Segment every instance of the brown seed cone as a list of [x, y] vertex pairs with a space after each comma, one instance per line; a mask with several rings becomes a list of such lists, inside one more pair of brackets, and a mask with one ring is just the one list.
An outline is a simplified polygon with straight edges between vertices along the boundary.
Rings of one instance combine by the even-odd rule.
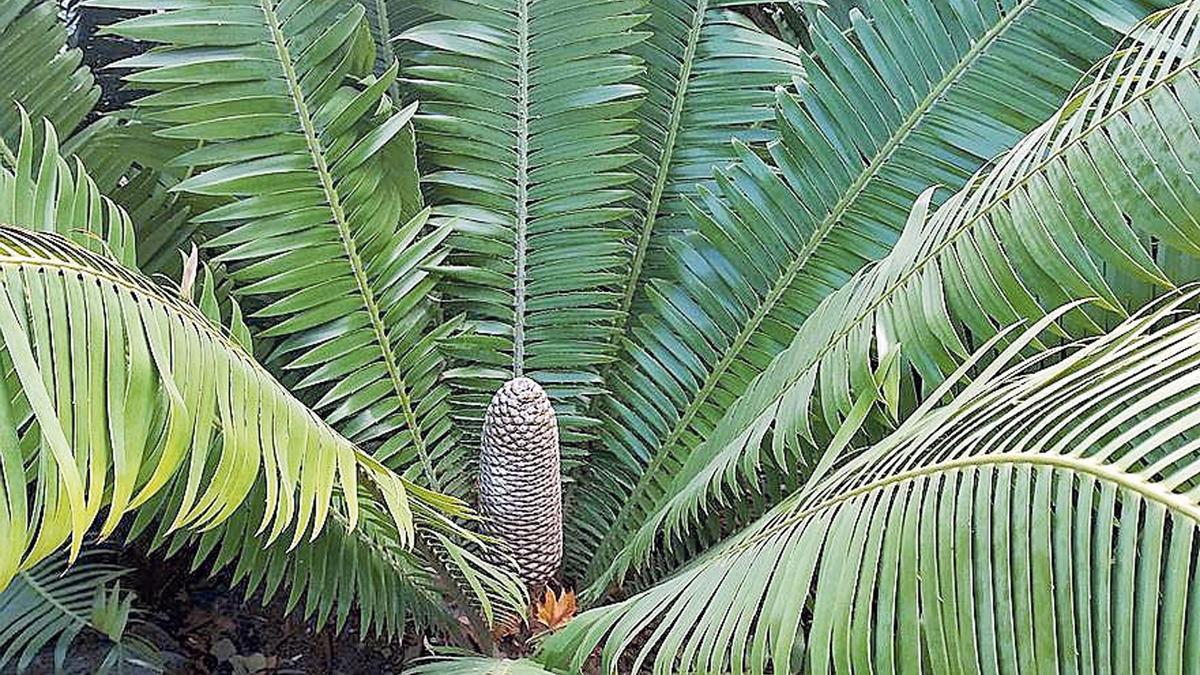
[[549, 399], [539, 385], [531, 379], [520, 377], [505, 383], [494, 396], [488, 408], [484, 422], [479, 472], [479, 507], [485, 522], [485, 532], [501, 539], [501, 550], [515, 559], [518, 575], [532, 588], [540, 588], [558, 569], [562, 556], [562, 494], [557, 420]]

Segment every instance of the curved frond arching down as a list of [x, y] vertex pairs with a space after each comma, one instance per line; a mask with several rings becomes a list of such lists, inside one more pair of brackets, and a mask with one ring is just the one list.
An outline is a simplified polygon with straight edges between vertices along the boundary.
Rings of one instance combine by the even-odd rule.
[[1180, 304], [1195, 305], [1197, 292], [1146, 310], [1100, 339], [1080, 344], [1051, 366], [1042, 358], [1013, 365], [1012, 357], [1050, 321], [1030, 330], [948, 404], [923, 406], [891, 435], [815, 486], [802, 490], [711, 555], [670, 579], [623, 602], [584, 613], [547, 641], [538, 661], [575, 672], [598, 646], [608, 673], [622, 654], [634, 658], [633, 672], [687, 673], [1039, 672], [1046, 665], [1059, 672], [1189, 672], [1194, 669], [1200, 626], [1191, 620], [1200, 600], [1200, 432], [1200, 317], [1192, 310], [1178, 317]]
[[643, 90], [632, 81], [643, 70], [636, 57], [622, 52], [647, 36], [638, 30], [643, 0], [504, 0], [488, 3], [427, 3], [436, 17], [400, 35], [406, 49], [405, 79], [423, 103], [415, 125], [431, 172], [423, 177], [437, 222], [454, 230], [448, 241], [454, 252], [440, 269], [447, 276], [442, 290], [450, 313], [464, 313], [475, 335], [455, 341], [456, 367], [449, 373], [460, 387], [458, 415], [470, 421], [468, 432], [477, 435], [488, 400], [503, 381], [522, 374], [539, 382], [551, 397], [562, 425], [566, 465], [579, 455], [571, 450], [593, 424], [586, 416], [588, 397], [600, 390], [599, 368], [611, 361], [622, 274], [627, 264], [630, 165], [636, 123], [633, 111]]
[[35, 119], [48, 118], [57, 129], [68, 135], [73, 132], [91, 110], [100, 96], [100, 89], [87, 66], [82, 65], [82, 54], [79, 49], [67, 49], [67, 32], [59, 18], [59, 4], [51, 0], [7, 0], [0, 8], [0, 72], [6, 74], [0, 84], [0, 143], [11, 147], [0, 150], [0, 166], [7, 166], [20, 129], [20, 107]]
[[140, 611], [133, 605], [134, 595], [129, 591], [122, 591], [119, 579], [129, 571], [106, 562], [99, 551], [89, 551], [69, 567], [65, 555], [58, 554], [42, 561], [30, 570], [20, 573], [13, 583], [0, 592], [0, 669], [12, 664], [18, 672], [26, 672], [42, 649], [52, 645], [55, 671], [60, 673], [69, 656], [72, 643], [86, 629], [98, 633], [110, 642], [110, 650], [96, 665], [96, 673], [125, 672], [126, 667], [147, 667], [161, 673], [162, 656], [154, 644], [137, 633]]
[[587, 575], [596, 579], [641, 524], [668, 496], [692, 449], [708, 439], [728, 409], [748, 394], [751, 381], [786, 348], [798, 326], [814, 315], [820, 302], [870, 261], [880, 259], [895, 243], [915, 198], [931, 184], [958, 189], [984, 162], [1009, 147], [1053, 113], [1083, 74], [1110, 51], [1124, 29], [1167, 1], [1082, 3], [1071, 0], [1012, 0], [963, 3], [950, 0], [884, 0], [870, 4], [870, 17], [854, 11], [847, 33], [815, 11], [811, 34], [815, 60], [806, 62], [806, 76], [797, 95], [779, 94], [777, 128], [781, 138], [767, 148], [767, 158], [738, 143], [738, 163], [716, 174], [716, 189], [701, 188], [692, 211], [697, 233], [670, 246], [666, 272], [647, 282], [647, 304], [637, 317], [604, 404], [602, 446], [613, 475], [589, 483], [595, 530], [606, 535]]
[[[434, 543], [410, 551], [382, 504], [376, 504], [370, 491], [360, 486], [358, 522], [351, 528], [346, 501], [334, 496], [326, 525], [318, 537], [291, 546], [286, 536], [266, 545], [256, 525], [264, 519], [266, 481], [259, 477], [245, 503], [225, 521], [201, 532], [172, 529], [170, 514], [178, 513], [186, 491], [187, 476], [181, 474], [136, 512], [128, 537], [148, 539], [150, 548], [171, 555], [184, 551], [192, 555], [192, 569], [206, 566], [212, 574], [232, 567], [232, 585], [244, 584], [246, 600], [258, 593], [264, 605], [282, 593], [287, 612], [297, 611], [320, 627], [331, 621], [340, 632], [355, 607], [358, 614], [357, 629], [363, 634], [397, 636], [414, 627], [453, 637], [461, 627], [442, 593], [458, 594], [459, 608], [472, 603], [487, 617], [494, 610], [520, 614], [528, 602], [513, 574], [483, 561], [477, 553], [480, 542], [455, 521], [470, 515], [459, 500], [422, 493], [422, 499], [411, 501], [419, 535]], [[196, 306], [210, 321], [228, 326], [231, 335], [249, 351], [251, 344], [250, 329], [243, 323], [237, 302], [221, 297], [213, 275], [206, 269]], [[431, 565], [426, 555], [440, 557], [441, 566]], [[467, 592], [446, 587], [456, 583]], [[221, 318], [225, 305], [228, 320]]]
[[257, 530], [268, 543], [290, 528], [292, 545], [320, 533], [336, 490], [346, 501], [349, 527], [356, 523], [360, 471], [380, 494], [404, 544], [412, 544], [414, 502], [438, 504], [442, 497], [424, 492], [393, 474], [327, 426], [260, 367], [243, 348], [184, 300], [168, 295], [148, 280], [59, 236], [4, 227], [0, 229], [0, 334], [3, 340], [4, 390], [0, 397], [0, 466], [4, 489], [0, 505], [0, 539], [10, 543], [0, 549], [0, 587], [69, 540], [72, 559], [78, 555], [84, 535], [105, 509], [100, 536], [110, 535], [124, 515], [146, 502], [177, 474], [187, 475], [181, 506], [171, 515], [173, 527], [208, 528], [225, 520], [244, 502], [260, 475], [265, 482], [266, 509]]
[[462, 492], [461, 449], [447, 423], [448, 392], [439, 379], [442, 365], [436, 342], [456, 328], [442, 322], [429, 296], [435, 283], [429, 269], [443, 261], [448, 227], [428, 227], [418, 188], [411, 124], [415, 104], [400, 109], [386, 94], [398, 75], [395, 61], [379, 76], [371, 75], [376, 52], [361, 4], [349, 1], [295, 4], [273, 0], [245, 0], [208, 5], [172, 0], [102, 0], [95, 4], [150, 7], [165, 10], [124, 21], [108, 29], [124, 36], [161, 43], [160, 48], [118, 64], [135, 70], [128, 81], [158, 91], [134, 103], [145, 116], [167, 126], [159, 134], [204, 143], [173, 161], [196, 172], [173, 189], [229, 200], [195, 220], [225, 231], [207, 244], [220, 250], [240, 294], [260, 304], [251, 318], [269, 326], [262, 336], [280, 339], [271, 360], [302, 375], [297, 388], [314, 396], [317, 410], [341, 433], [392, 468], [434, 487]]

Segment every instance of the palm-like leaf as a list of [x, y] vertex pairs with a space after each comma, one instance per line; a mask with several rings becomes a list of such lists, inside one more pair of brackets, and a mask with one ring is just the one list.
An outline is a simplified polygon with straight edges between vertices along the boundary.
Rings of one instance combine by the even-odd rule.
[[[1190, 179], [1198, 158], [1169, 150], [1182, 139], [1193, 138], [1200, 108], [1196, 54], [1189, 41], [1194, 21], [1189, 6], [1161, 14], [1140, 30], [1130, 48], [1116, 51], [1091, 81], [1056, 114], [929, 216], [930, 192], [916, 204], [904, 235], [889, 255], [825, 300], [802, 326], [791, 345], [762, 374], [668, 483], [669, 499], [662, 499], [609, 571], [619, 575], [653, 546], [657, 535], [686, 519], [722, 484], [737, 484], [759, 466], [762, 441], [770, 432], [777, 462], [791, 466], [787, 454], [823, 445], [820, 427], [837, 428], [859, 397], [879, 386], [870, 367], [898, 348], [904, 372], [915, 369], [927, 389], [937, 384], [967, 354], [968, 335], [979, 341], [990, 338], [1001, 323], [1042, 317], [1046, 309], [1076, 298], [1101, 297], [1099, 307], [1121, 315], [1138, 294], [1115, 294], [1106, 277], [1134, 289], [1137, 283], [1166, 287], [1195, 278], [1200, 191]], [[1078, 334], [1099, 331], [1097, 311], [1069, 313], [1061, 328]], [[899, 390], [892, 386], [885, 397], [894, 411]]]
[[154, 644], [138, 635], [131, 624], [138, 621], [138, 610], [133, 607], [133, 593], [121, 590], [118, 580], [129, 571], [106, 562], [99, 551], [90, 551], [68, 568], [65, 555], [56, 555], [21, 573], [0, 595], [0, 668], [13, 663], [19, 672], [24, 672], [41, 650], [52, 643], [56, 672], [62, 669], [75, 638], [85, 629], [97, 632], [111, 642], [111, 650], [98, 665], [97, 673], [123, 671], [122, 664], [160, 669], [161, 656]]
[[637, 112], [639, 123], [637, 144], [638, 160], [632, 167], [638, 178], [631, 186], [635, 194], [631, 229], [634, 235], [633, 257], [627, 279], [623, 281], [622, 316], [629, 311], [637, 295], [648, 252], [661, 250], [671, 238], [692, 227], [685, 203], [701, 183], [711, 183], [714, 170], [736, 160], [731, 138], [748, 144], [776, 140], [773, 130], [775, 89], [803, 77], [802, 53], [758, 30], [747, 18], [721, 7], [726, 3], [703, 0], [657, 0], [647, 5], [649, 17], [643, 27], [653, 34], [630, 50], [647, 64], [638, 81], [648, 92]]
[[657, 587], [618, 604], [585, 613], [548, 641], [542, 661], [576, 670], [601, 642], [609, 673], [624, 651], [655, 660], [655, 672], [958, 672], [1011, 673], [1040, 671], [1042, 664], [1068, 672], [1190, 672], [1195, 666], [1196, 625], [1188, 620], [1200, 592], [1195, 544], [1200, 512], [1197, 490], [1200, 407], [1200, 320], [1195, 313], [1162, 325], [1185, 299], [1178, 298], [1134, 318], [1103, 338], [1081, 346], [1049, 368], [1041, 358], [1011, 366], [1012, 356], [1050, 322], [1032, 328], [944, 407], [924, 406], [892, 434], [821, 483], [801, 491], [707, 558]]
[[982, 162], [1015, 142], [1054, 110], [1085, 70], [1105, 55], [1120, 35], [1106, 26], [1127, 27], [1155, 3], [1117, 2], [1089, 5], [1090, 11], [1070, 0], [1030, 0], [972, 3], [890, 0], [874, 5], [870, 20], [854, 10], [848, 34], [818, 14], [811, 32], [816, 63], [807, 64], [807, 82], [797, 97], [781, 93], [778, 106], [780, 141], [769, 147], [770, 164], [739, 143], [740, 164], [717, 174], [718, 191], [700, 190], [696, 237], [672, 247], [669, 275], [648, 282], [649, 308], [637, 319], [626, 361], [616, 371], [607, 403], [604, 442], [616, 475], [594, 482], [595, 528], [607, 535], [588, 575], [594, 578], [667, 495], [692, 449], [708, 438], [728, 408], [743, 397], [753, 377], [787, 346], [796, 327], [813, 314], [819, 302], [869, 261], [881, 257], [895, 241], [915, 197], [930, 184], [960, 187]]
[[99, 98], [100, 91], [90, 70], [81, 64], [82, 58], [80, 50], [67, 48], [67, 33], [59, 19], [57, 3], [47, 0], [9, 0], [0, 7], [0, 71], [6, 74], [0, 86], [0, 129], [10, 132], [0, 135], [0, 141], [12, 147], [18, 140], [15, 131], [20, 127], [18, 105], [33, 115], [34, 119], [48, 118], [58, 130], [70, 133], [81, 123]]
[[642, 70], [634, 57], [618, 52], [646, 36], [632, 29], [646, 17], [630, 13], [642, 5], [641, 0], [611, 2], [503, 0], [495, 4], [429, 2], [431, 11], [442, 18], [419, 25], [400, 36], [414, 48], [404, 74], [423, 101], [417, 125], [426, 158], [435, 169], [425, 179], [438, 222], [456, 229], [450, 241], [456, 252], [443, 268], [451, 279], [445, 286], [447, 306], [465, 313], [478, 332], [474, 338], [455, 341], [455, 352], [462, 361], [452, 374], [464, 387], [462, 415], [475, 420], [475, 433], [489, 398], [501, 381], [524, 374], [540, 382], [553, 399], [567, 441], [578, 440], [588, 397], [600, 384], [598, 368], [612, 359], [612, 338], [627, 257], [626, 201], [633, 175], [624, 169], [635, 156], [624, 149], [634, 141], [632, 112], [641, 89], [630, 81]]
[[[442, 260], [441, 244], [448, 229], [427, 230], [417, 188], [411, 129], [407, 124], [415, 108], [395, 109], [386, 94], [396, 75], [395, 64], [378, 78], [370, 76], [375, 51], [361, 6], [351, 1], [299, 6], [276, 2], [196, 3], [167, 0], [110, 0], [99, 5], [166, 9], [117, 24], [112, 30], [129, 37], [164, 43], [164, 47], [120, 64], [138, 70], [127, 79], [141, 86], [162, 90], [135, 103], [147, 117], [168, 125], [161, 134], [205, 143], [174, 161], [199, 170], [175, 189], [236, 200], [198, 216], [198, 222], [222, 225], [227, 231], [209, 243], [222, 249], [240, 292], [269, 302], [254, 315], [271, 326], [263, 336], [282, 338], [274, 357], [305, 374], [298, 387], [316, 392], [316, 408], [352, 441], [374, 449], [375, 456], [392, 467], [421, 471], [433, 486], [464, 478], [456, 471], [444, 478], [434, 468], [441, 462], [453, 469], [456, 446], [445, 416], [446, 393], [437, 380], [441, 368], [435, 342], [453, 329], [438, 325], [428, 297], [433, 282], [426, 269]], [[196, 29], [207, 22], [214, 30]]]
[[[265, 508], [260, 530], [270, 525], [269, 540], [291, 527], [293, 543], [321, 528], [337, 481], [344, 491], [348, 525], [356, 520], [358, 472], [363, 469], [383, 493], [404, 542], [412, 540], [412, 511], [405, 483], [332, 431], [256, 364], [246, 350], [192, 306], [118, 264], [133, 257], [128, 216], [101, 195], [82, 171], [72, 172], [56, 151], [53, 128], [47, 126], [41, 161], [35, 164], [28, 123], [14, 172], [0, 171], [0, 218], [30, 229], [4, 228], [0, 237], [0, 267], [3, 271], [0, 328], [5, 347], [2, 453], [4, 498], [0, 503], [0, 533], [5, 544], [0, 553], [0, 576], [5, 586], [15, 573], [43, 559], [69, 537], [76, 555], [84, 534], [105, 506], [109, 512], [100, 531], [110, 533], [125, 512], [148, 500], [176, 474], [186, 475], [183, 499], [171, 515], [173, 526], [221, 523], [242, 502], [261, 473], [265, 486]], [[55, 233], [59, 231], [95, 249], [91, 251]], [[287, 442], [277, 442], [276, 428], [286, 428]]]

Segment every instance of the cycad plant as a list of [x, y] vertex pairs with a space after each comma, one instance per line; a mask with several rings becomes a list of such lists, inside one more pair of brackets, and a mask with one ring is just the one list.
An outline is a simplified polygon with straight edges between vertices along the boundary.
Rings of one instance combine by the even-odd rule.
[[[1197, 461], [1200, 207], [1200, 0], [898, 0], [751, 6], [737, 0], [91, 0], [83, 6], [117, 11], [105, 39], [137, 42], [136, 54], [110, 65], [138, 95], [127, 107], [88, 119], [99, 90], [67, 32], [76, 3], [22, 0], [0, 7], [0, 65], [7, 104], [0, 106], [0, 613], [0, 659], [23, 666], [51, 639], [59, 659], [84, 625], [100, 626], [128, 660], [128, 598], [85, 556], [94, 539], [120, 539], [226, 571], [248, 596], [277, 597], [318, 625], [356, 622], [365, 633], [422, 635], [440, 658], [415, 665], [416, 673], [563, 672], [759, 673], [1200, 672]], [[64, 550], [71, 612], [39, 624], [37, 593]]]

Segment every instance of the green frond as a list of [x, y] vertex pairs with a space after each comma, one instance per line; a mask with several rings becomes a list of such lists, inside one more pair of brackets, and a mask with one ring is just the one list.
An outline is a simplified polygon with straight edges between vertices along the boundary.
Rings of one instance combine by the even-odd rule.
[[0, 145], [10, 146], [5, 150], [0, 150], [0, 165], [7, 166], [17, 142], [21, 108], [35, 119], [48, 118], [56, 128], [70, 134], [81, 123], [100, 97], [100, 90], [90, 70], [83, 65], [80, 49], [67, 49], [67, 32], [60, 20], [58, 4], [51, 0], [7, 0], [0, 8], [0, 71], [6, 75], [0, 83]]
[[706, 0], [652, 0], [646, 7], [649, 18], [641, 27], [651, 32], [651, 37], [629, 49], [647, 65], [637, 81], [647, 92], [638, 111], [637, 162], [631, 167], [638, 179], [632, 184], [634, 212], [630, 224], [633, 235], [633, 259], [623, 287], [622, 314], [630, 310], [641, 288], [641, 278], [650, 251], [661, 252], [668, 241], [693, 227], [684, 199], [695, 194], [698, 184], [711, 183], [714, 170], [736, 160], [731, 139], [754, 145], [777, 139], [773, 130], [775, 89], [803, 79], [802, 53], [757, 29], [748, 19], [725, 8], [723, 2]]
[[162, 672], [162, 658], [156, 645], [136, 633], [139, 611], [133, 605], [134, 593], [121, 590], [119, 579], [129, 571], [105, 561], [103, 551], [88, 551], [69, 566], [65, 555], [56, 554], [17, 576], [9, 586], [0, 592], [0, 670], [11, 664], [19, 672], [26, 672], [35, 657], [46, 647], [53, 645], [53, 659], [56, 671], [61, 671], [68, 659], [73, 641], [86, 629], [99, 634], [111, 644], [108, 654], [97, 666], [96, 673], [123, 672], [123, 666], [136, 666]]
[[[1108, 52], [1120, 36], [1105, 26], [1126, 26], [1149, 11], [1151, 3], [1115, 2], [1084, 6], [1072, 0], [1024, 0], [978, 3], [913, 0], [888, 0], [873, 6], [871, 20], [853, 11], [852, 30], [844, 34], [829, 20], [817, 20], [812, 34], [815, 62], [806, 65], [806, 80], [797, 96], [780, 93], [778, 107], [780, 140], [767, 148], [769, 162], [739, 143], [739, 163], [716, 174], [717, 190], [699, 189], [695, 236], [672, 247], [672, 275], [648, 282], [649, 309], [637, 319], [625, 361], [612, 379], [603, 440], [616, 468], [592, 498], [595, 529], [606, 534], [587, 576], [596, 579], [637, 531], [693, 476], [695, 447], [718, 448], [719, 422], [730, 408], [744, 409], [763, 402], [750, 384], [792, 340], [798, 326], [829, 321], [817, 316], [819, 303], [868, 262], [883, 257], [895, 243], [915, 198], [931, 184], [961, 187], [984, 160], [1009, 147], [1053, 112], [1083, 73]], [[739, 436], [739, 441], [753, 447], [759, 437]], [[866, 371], [868, 360], [852, 360], [858, 371]], [[750, 460], [740, 474], [755, 470]]]
[[1057, 672], [1190, 672], [1195, 665], [1198, 626], [1190, 619], [1200, 599], [1200, 570], [1197, 555], [1200, 395], [1200, 319], [1194, 311], [1197, 291], [1146, 309], [1104, 338], [1076, 345], [1052, 366], [1043, 358], [1013, 364], [1021, 345], [1034, 340], [1061, 312], [1033, 327], [944, 407], [932, 400], [903, 422], [899, 429], [823, 481], [794, 495], [737, 537], [675, 577], [623, 602], [586, 612], [548, 640], [539, 661], [576, 672], [597, 646], [610, 673], [623, 653], [636, 672], [676, 673], [854, 672], [911, 673], [919, 672], [1028, 673], [1048, 667]]
[[633, 81], [643, 68], [636, 57], [622, 52], [647, 36], [638, 30], [642, 0], [591, 2], [587, 0], [503, 0], [494, 4], [428, 2], [429, 10], [439, 18], [418, 25], [399, 36], [406, 46], [405, 80], [423, 103], [416, 120], [423, 158], [432, 169], [424, 178], [436, 223], [453, 230], [448, 242], [454, 252], [440, 268], [447, 280], [441, 287], [449, 313], [464, 313], [474, 333], [454, 341], [455, 367], [449, 374], [462, 389], [457, 412], [476, 436], [489, 398], [503, 381], [522, 374], [539, 382], [551, 396], [564, 431], [568, 464], [592, 420], [586, 416], [588, 397], [600, 389], [599, 369], [613, 358], [613, 337], [628, 257], [628, 219], [635, 120], [633, 113], [643, 89]]
[[127, 80], [158, 91], [134, 103], [145, 117], [167, 126], [157, 133], [204, 143], [172, 161], [196, 172], [172, 189], [228, 200], [195, 220], [224, 232], [207, 243], [220, 251], [240, 294], [260, 305], [250, 318], [269, 327], [261, 335], [279, 340], [270, 360], [299, 375], [297, 386], [334, 427], [388, 466], [440, 489], [464, 492], [458, 445], [448, 423], [448, 391], [438, 380], [442, 365], [437, 342], [455, 330], [454, 323], [442, 323], [429, 297], [435, 281], [428, 270], [442, 261], [448, 227], [428, 227], [419, 194], [410, 121], [416, 105], [398, 109], [386, 94], [398, 73], [395, 63], [379, 77], [370, 74], [376, 51], [361, 6], [351, 1], [301, 5], [270, 0], [210, 4], [168, 0], [106, 0], [96, 5], [155, 7], [163, 11], [130, 19], [108, 29], [126, 37], [162, 43], [157, 50], [120, 62], [135, 71]]
[[[376, 45], [375, 74], [379, 75], [385, 72], [393, 62], [400, 60], [401, 49], [394, 39], [407, 30], [429, 19], [429, 13], [420, 3], [409, 0], [357, 0], [365, 8], [365, 15], [370, 26], [372, 35]], [[398, 83], [393, 83], [390, 88], [393, 98], [399, 98], [400, 93]]]

